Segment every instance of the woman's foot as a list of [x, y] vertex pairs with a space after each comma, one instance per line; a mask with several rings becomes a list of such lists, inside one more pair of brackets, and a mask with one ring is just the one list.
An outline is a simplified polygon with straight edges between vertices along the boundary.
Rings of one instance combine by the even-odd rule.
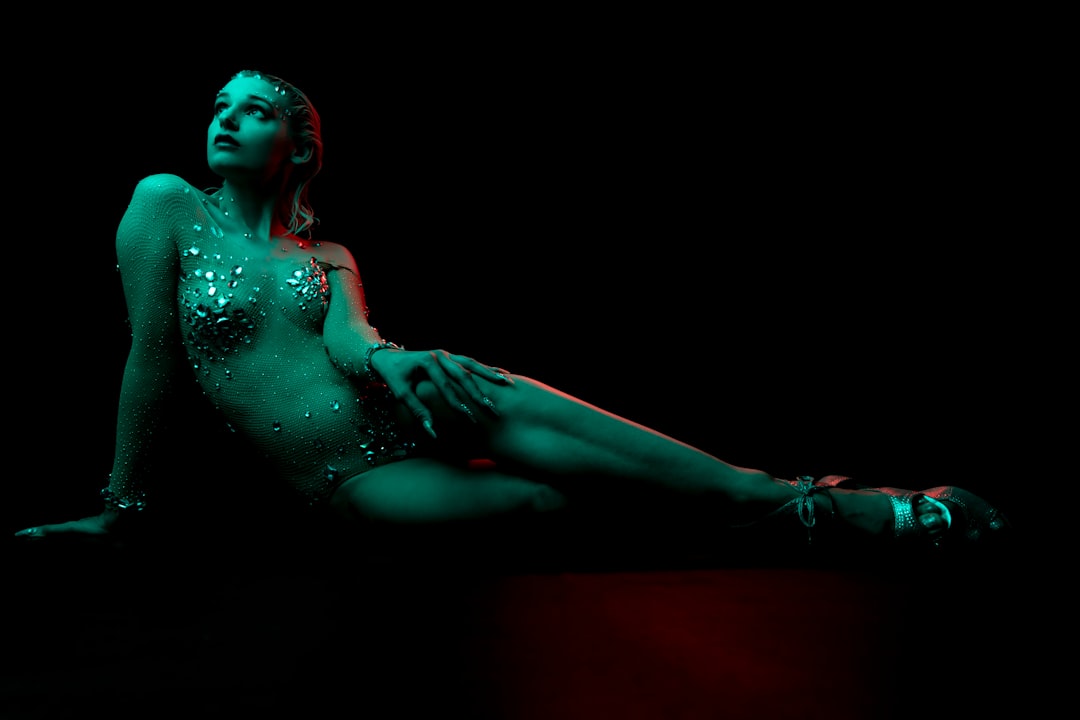
[[[815, 480], [805, 476], [789, 482], [799, 493], [792, 504], [803, 524], [810, 529], [811, 539], [819, 517], [826, 517], [862, 534], [888, 539], [902, 546], [918, 545], [934, 547], [955, 546], [972, 546], [1002, 539], [1012, 527], [1004, 514], [983, 499], [966, 490], [952, 486], [940, 486], [920, 491], [886, 487], [871, 487], [857, 484], [851, 478], [834, 475]], [[808, 514], [805, 507], [808, 501], [814, 503], [813, 511]]]
[[832, 514], [846, 526], [867, 535], [888, 538], [897, 538], [916, 531], [931, 539], [941, 537], [950, 529], [952, 522], [952, 512], [947, 504], [924, 495], [912, 495], [909, 500], [874, 489], [853, 489], [833, 488], [819, 496], [818, 504], [827, 503]]

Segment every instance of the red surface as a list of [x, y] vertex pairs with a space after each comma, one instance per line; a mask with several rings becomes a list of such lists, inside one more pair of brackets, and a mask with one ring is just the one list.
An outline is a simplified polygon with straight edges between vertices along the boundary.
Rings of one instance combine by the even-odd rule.
[[885, 601], [886, 588], [865, 578], [820, 571], [761, 569], [728, 569], [692, 571], [580, 574], [508, 577], [499, 582], [492, 600], [492, 614], [476, 636], [477, 682], [492, 689], [487, 702], [498, 717], [528, 720], [617, 718], [623, 720], [734, 718], [868, 718], [888, 715], [886, 686], [894, 657], [888, 653], [892, 640], [889, 619], [873, 611]]
[[686, 720], [753, 719], [904, 720], [932, 716], [976, 717], [1019, 705], [1033, 718], [1052, 695], [1051, 670], [1062, 666], [1041, 649], [1052, 611], [1033, 616], [1029, 608], [1046, 606], [1042, 573], [988, 568], [970, 573], [947, 562], [936, 568], [911, 563], [865, 571], [812, 568], [751, 567], [605, 572], [495, 573], [401, 566], [379, 570], [337, 556], [323, 568], [277, 562], [245, 566], [229, 555], [215, 563], [161, 562], [157, 570], [110, 551], [74, 558], [66, 552], [19, 553], [12, 569], [18, 581], [7, 612], [9, 651], [0, 683], [1, 718], [71, 717], [91, 707], [109, 707], [111, 717], [360, 717], [388, 720], [452, 717], [464, 720]]

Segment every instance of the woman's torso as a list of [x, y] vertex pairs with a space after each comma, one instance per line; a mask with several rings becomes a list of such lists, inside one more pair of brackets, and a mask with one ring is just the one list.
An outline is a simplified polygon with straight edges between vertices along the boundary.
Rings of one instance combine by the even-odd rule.
[[323, 318], [332, 296], [327, 272], [350, 272], [330, 266], [324, 258], [331, 247], [299, 240], [278, 238], [269, 244], [223, 230], [216, 199], [193, 190], [194, 220], [189, 228], [174, 230], [181, 269], [177, 297], [181, 338], [197, 382], [231, 427], [245, 436], [279, 469], [284, 479], [311, 502], [322, 500], [343, 480], [388, 461], [407, 456], [414, 446], [399, 435], [390, 413], [392, 400], [383, 388], [344, 374], [329, 360], [322, 337]]

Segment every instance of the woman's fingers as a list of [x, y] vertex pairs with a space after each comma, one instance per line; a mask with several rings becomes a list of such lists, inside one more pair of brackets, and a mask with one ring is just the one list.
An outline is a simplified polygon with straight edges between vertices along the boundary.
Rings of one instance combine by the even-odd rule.
[[433, 428], [432, 416], [430, 411], [417, 394], [409, 381], [385, 379], [388, 388], [396, 400], [404, 405], [431, 437], [435, 438], [436, 434]]
[[434, 351], [429, 355], [430, 361], [424, 365], [426, 374], [448, 405], [468, 417], [473, 422], [477, 421], [469, 401], [479, 405], [483, 394], [472, 377], [456, 363], [449, 359], [449, 354], [444, 351]]
[[447, 357], [465, 370], [479, 375], [493, 382], [501, 384], [513, 384], [513, 380], [508, 371], [498, 368], [486, 365], [468, 356], [456, 355], [447, 354]]
[[[458, 389], [465, 392], [467, 396], [464, 400], [471, 401], [472, 405], [486, 410], [497, 416], [498, 411], [493, 401], [489, 398], [474, 378], [478, 375], [506, 385], [512, 381], [508, 376], [502, 375], [470, 358], [440, 353], [438, 357], [442, 370], [452, 377]], [[461, 409], [473, 419], [472, 410], [468, 403], [458, 398]]]
[[481, 377], [493, 383], [512, 384], [513, 380], [505, 371], [485, 365], [467, 356], [453, 355], [444, 350], [419, 351], [387, 350], [378, 354], [380, 365], [377, 370], [395, 398], [406, 406], [410, 412], [431, 436], [435, 437], [432, 412], [416, 392], [417, 378], [426, 376], [448, 406], [460, 412], [474, 422], [478, 421], [476, 413], [483, 410], [498, 415], [494, 402], [487, 396], [476, 378]]
[[84, 518], [79, 520], [30, 527], [16, 532], [14, 536], [23, 538], [34, 539], [42, 538], [51, 534], [78, 533], [98, 535], [105, 533], [107, 529], [95, 518]]

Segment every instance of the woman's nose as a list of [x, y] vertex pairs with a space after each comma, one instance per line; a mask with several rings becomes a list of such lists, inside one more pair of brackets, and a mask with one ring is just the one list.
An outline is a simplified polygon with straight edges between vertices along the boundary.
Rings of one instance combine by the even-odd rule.
[[224, 110], [219, 114], [218, 119], [219, 124], [222, 128], [229, 129], [237, 129], [238, 125], [234, 111], [228, 110]]

